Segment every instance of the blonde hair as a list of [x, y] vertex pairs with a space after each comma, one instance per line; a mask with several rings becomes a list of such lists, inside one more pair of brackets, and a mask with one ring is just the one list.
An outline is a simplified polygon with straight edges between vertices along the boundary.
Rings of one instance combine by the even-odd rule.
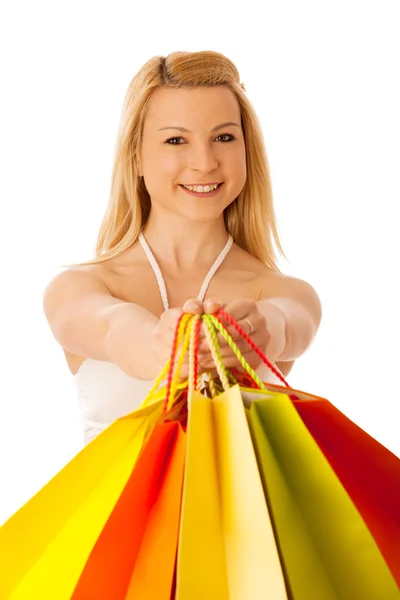
[[175, 89], [203, 86], [226, 86], [234, 93], [239, 104], [246, 148], [247, 178], [242, 192], [225, 210], [225, 224], [228, 231], [239, 246], [274, 270], [279, 271], [276, 261], [275, 245], [281, 256], [285, 257], [278, 235], [278, 229], [273, 204], [269, 168], [260, 125], [253, 108], [246, 96], [236, 66], [225, 55], [212, 51], [195, 52], [174, 52], [165, 57], [157, 56], [150, 59], [132, 79], [125, 96], [116, 146], [109, 201], [99, 232], [96, 247], [95, 258], [85, 264], [95, 264], [120, 255], [135, 242], [150, 213], [151, 201], [143, 180], [139, 175], [137, 158], [140, 154], [144, 123], [150, 99], [156, 89], [165, 86]]

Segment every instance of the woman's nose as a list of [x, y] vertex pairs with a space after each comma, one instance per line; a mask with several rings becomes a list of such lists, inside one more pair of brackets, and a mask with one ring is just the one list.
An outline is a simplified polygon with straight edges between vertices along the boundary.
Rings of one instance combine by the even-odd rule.
[[213, 148], [209, 145], [203, 144], [192, 148], [189, 158], [189, 167], [194, 170], [208, 173], [216, 169], [218, 165], [218, 160], [216, 156]]

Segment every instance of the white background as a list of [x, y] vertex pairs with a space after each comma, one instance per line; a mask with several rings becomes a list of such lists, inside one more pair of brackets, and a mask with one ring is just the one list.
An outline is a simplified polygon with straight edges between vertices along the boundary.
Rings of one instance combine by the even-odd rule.
[[288, 379], [293, 386], [326, 397], [396, 454], [400, 454], [397, 375], [399, 371], [399, 248], [398, 235], [400, 134], [399, 39], [398, 1], [288, 2], [163, 2], [158, 6], [145, 2], [20, 2], [3, 2], [0, 17], [1, 92], [0, 97], [1, 299], [0, 523], [4, 521], [68, 462], [82, 448], [83, 438], [74, 382], [42, 313], [42, 291], [61, 265], [91, 258], [97, 232], [108, 197], [115, 138], [124, 94], [134, 73], [152, 56], [179, 50], [218, 50], [235, 61], [262, 124], [271, 168], [274, 196], [283, 244], [290, 263], [280, 263], [284, 271], [307, 280], [318, 290], [325, 310], [322, 325], [312, 348], [299, 360]]

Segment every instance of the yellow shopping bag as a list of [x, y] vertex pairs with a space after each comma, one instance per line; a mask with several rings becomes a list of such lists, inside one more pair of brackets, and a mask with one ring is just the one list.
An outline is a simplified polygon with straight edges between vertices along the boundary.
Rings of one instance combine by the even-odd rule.
[[217, 465], [215, 450], [212, 404], [209, 399], [194, 391], [189, 397], [189, 409], [187, 437], [186, 463], [184, 477], [184, 484], [181, 513], [180, 534], [178, 547], [176, 600], [199, 600], [208, 599], [229, 600], [229, 590], [220, 510]]
[[0, 528], [0, 598], [17, 600], [39, 598], [43, 600], [55, 600], [69, 599], [88, 556], [130, 475], [149, 429], [155, 424], [162, 414], [162, 402], [157, 402], [117, 420], [94, 439], [44, 487]]
[[226, 600], [260, 600], [269, 597], [279, 600], [287, 600], [287, 594], [276, 544], [239, 389], [237, 388], [210, 399], [195, 392], [189, 398], [188, 445], [181, 518], [181, 526], [177, 568], [177, 600]]
[[[260, 471], [263, 477], [265, 495], [271, 511], [277, 543], [279, 547], [290, 597], [294, 600], [325, 600], [362, 598], [368, 600], [400, 600], [400, 592], [395, 580], [373, 536], [347, 491], [298, 413], [288, 393], [295, 393], [292, 389], [264, 385], [246, 362], [221, 322], [215, 316], [202, 316], [211, 330], [211, 324], [222, 334], [259, 390], [240, 388], [244, 402], [251, 405], [248, 416]], [[229, 381], [221, 357], [215, 332], [209, 342], [222, 386], [226, 390], [225, 395], [233, 400], [238, 392], [233, 388], [229, 389]], [[221, 315], [243, 335], [247, 337], [237, 324], [226, 314]], [[257, 353], [274, 370], [265, 356], [248, 340]], [[243, 379], [242, 374], [238, 372], [238, 378]]]

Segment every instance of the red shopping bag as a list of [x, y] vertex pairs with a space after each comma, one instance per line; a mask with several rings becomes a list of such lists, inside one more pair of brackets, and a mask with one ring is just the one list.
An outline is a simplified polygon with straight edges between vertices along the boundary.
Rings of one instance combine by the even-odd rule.
[[350, 496], [367, 525], [399, 586], [400, 584], [400, 462], [398, 458], [353, 422], [327, 400], [297, 393], [297, 397], [292, 400], [298, 413]]

